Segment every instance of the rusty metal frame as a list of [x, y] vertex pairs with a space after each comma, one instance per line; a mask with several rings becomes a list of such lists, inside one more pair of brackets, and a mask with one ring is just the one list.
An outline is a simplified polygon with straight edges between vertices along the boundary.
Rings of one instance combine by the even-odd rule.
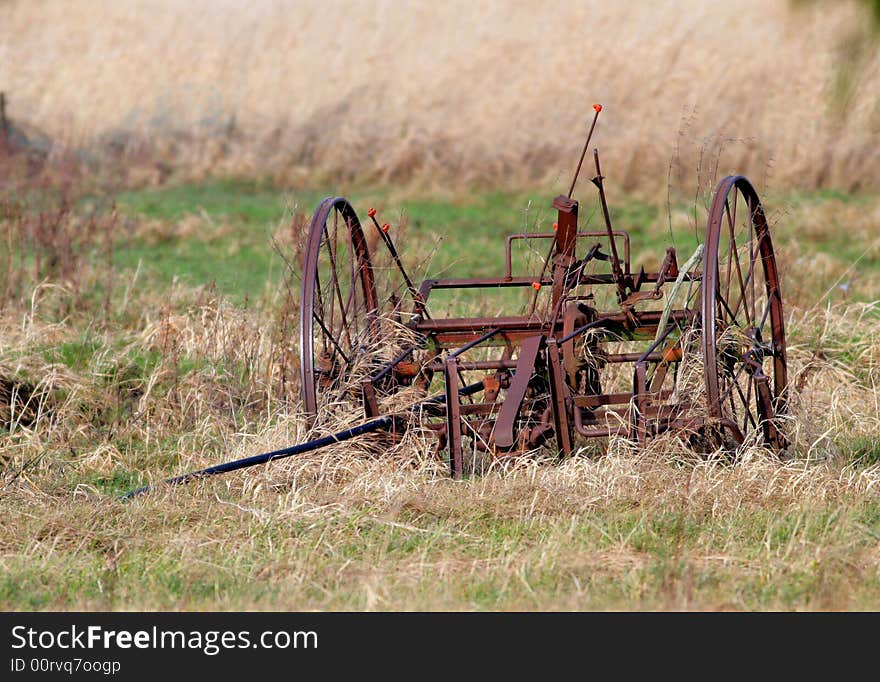
[[[568, 194], [552, 200], [558, 216], [552, 232], [523, 232], [507, 235], [504, 245], [504, 274], [499, 277], [427, 278], [416, 288], [389, 236], [371, 208], [369, 215], [404, 278], [413, 306], [407, 325], [423, 341], [404, 350], [360, 384], [365, 418], [379, 417], [379, 394], [416, 380], [427, 390], [435, 377], [443, 381], [443, 401], [429, 400], [420, 411], [427, 427], [437, 432], [440, 447], [449, 450], [449, 474], [456, 479], [465, 475], [464, 440], [470, 439], [474, 448], [488, 450], [501, 458], [527, 452], [555, 438], [555, 450], [564, 458], [577, 449], [577, 439], [603, 438], [623, 433], [642, 446], [658, 434], [673, 428], [687, 433], [727, 431], [736, 442], [745, 442], [746, 418], [742, 428], [725, 414], [722, 373], [715, 363], [725, 351], [754, 382], [755, 426], [769, 446], [780, 451], [786, 443], [775, 419], [786, 410], [786, 358], [780, 284], [766, 219], [755, 189], [743, 176], [730, 176], [718, 184], [710, 213], [702, 266], [680, 273], [675, 248], [669, 248], [658, 271], [632, 273], [630, 233], [613, 227], [597, 152], [593, 183], [598, 189], [605, 230], [578, 230], [579, 203]], [[722, 305], [728, 309], [732, 264], [728, 255], [725, 298], [720, 295], [719, 254], [727, 237], [733, 254], [739, 249], [729, 202], [742, 196], [749, 206], [749, 276], [739, 273], [740, 301], [745, 300], [748, 280], [759, 266], [763, 275], [767, 304], [762, 322], [769, 318], [772, 339], [764, 342], [758, 324], [745, 330], [754, 337], [750, 347], [731, 353], [715, 344], [724, 327]], [[525, 315], [510, 315], [439, 318], [430, 315], [431, 293], [436, 290], [496, 289], [533, 287], [532, 309]], [[701, 327], [705, 376], [709, 405], [708, 415], [693, 415], [691, 402], [664, 385], [668, 378], [676, 382], [678, 364], [682, 362], [684, 330]], [[369, 310], [378, 309], [375, 283], [360, 223], [347, 201], [337, 198], [323, 201], [312, 223], [312, 232], [319, 231], [333, 207], [343, 212], [351, 226], [352, 252], [364, 261], [360, 274]], [[514, 274], [513, 244], [519, 240], [551, 240], [551, 249], [537, 274]], [[643, 303], [662, 299], [672, 283], [697, 283], [702, 296], [699, 307], [641, 309]], [[628, 391], [601, 388], [601, 369], [608, 365], [632, 365], [632, 389]], [[593, 307], [595, 287], [615, 287], [618, 309], [600, 311]], [[610, 351], [606, 342], [651, 340], [643, 351]], [[321, 237], [309, 236], [305, 272], [314, 269]], [[470, 350], [503, 346], [502, 357], [465, 359]], [[537, 294], [545, 286], [552, 292], [545, 313], [536, 313]], [[315, 288], [304, 280], [303, 321], [312, 314], [307, 306]], [[587, 272], [586, 265], [594, 261], [608, 262], [611, 272]], [[579, 261], [577, 245], [579, 238], [597, 240]], [[465, 384], [464, 372], [490, 372], [479, 383]], [[763, 359], [772, 354], [772, 377], [764, 374]], [[418, 364], [414, 358], [420, 351], [428, 351], [428, 359]], [[402, 299], [394, 298], [394, 313], [399, 320]], [[310, 357], [303, 331], [303, 366]], [[473, 402], [473, 396], [482, 393], [482, 402]], [[724, 231], [725, 218], [729, 226], [729, 238]]]

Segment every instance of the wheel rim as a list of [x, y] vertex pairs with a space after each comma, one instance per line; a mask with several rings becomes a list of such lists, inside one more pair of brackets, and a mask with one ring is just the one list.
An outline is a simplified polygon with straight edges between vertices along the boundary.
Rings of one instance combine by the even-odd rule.
[[787, 444], [776, 424], [776, 417], [785, 413], [787, 377], [785, 334], [781, 293], [772, 242], [764, 211], [756, 192], [748, 180], [740, 175], [723, 178], [717, 187], [710, 212], [706, 240], [702, 289], [703, 353], [709, 417], [718, 419], [739, 444], [754, 438], [777, 452]]
[[332, 390], [348, 377], [360, 350], [375, 342], [377, 333], [376, 322], [377, 300], [374, 277], [367, 244], [357, 214], [346, 199], [338, 197], [325, 199], [319, 206], [311, 221], [304, 259], [300, 319], [300, 350], [304, 408], [313, 424], [318, 414], [318, 395], [321, 390]]

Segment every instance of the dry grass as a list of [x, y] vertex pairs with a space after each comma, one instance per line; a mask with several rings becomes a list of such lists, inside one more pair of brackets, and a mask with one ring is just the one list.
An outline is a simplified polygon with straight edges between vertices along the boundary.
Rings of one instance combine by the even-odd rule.
[[136, 2], [21, 0], [0, 4], [0, 90], [9, 93], [12, 118], [39, 127], [58, 142], [84, 148], [95, 142], [130, 161], [147, 156], [153, 166], [133, 172], [137, 181], [161, 180], [174, 169], [191, 178], [209, 174], [272, 175], [288, 182], [411, 180], [430, 186], [565, 184], [575, 159], [591, 102], [602, 101], [607, 108], [596, 142], [612, 152], [611, 173], [623, 187], [664, 192], [668, 180], [687, 193], [700, 161], [720, 156], [721, 171], [735, 168], [773, 187], [880, 187], [878, 147], [880, 67], [876, 52], [860, 32], [866, 21], [853, 1], [796, 7], [785, 0], [712, 3], [698, 1], [525, 3], [392, 3], [140, 0]]
[[[533, 457], [496, 465], [465, 482], [451, 482], [424, 434], [415, 429], [396, 445], [383, 436], [370, 437], [218, 479], [158, 491], [124, 505], [114, 495], [141, 483], [307, 439], [299, 404], [283, 377], [294, 369], [278, 328], [289, 323], [292, 302], [281, 297], [255, 309], [232, 305], [209, 288], [142, 289], [116, 272], [110, 302], [86, 294], [106, 281], [85, 261], [74, 271], [40, 271], [28, 290], [8, 299], [0, 328], [0, 417], [6, 430], [0, 441], [4, 470], [0, 482], [0, 609], [880, 609], [880, 470], [877, 435], [880, 431], [880, 328], [877, 304], [790, 306], [789, 326], [796, 441], [793, 459], [781, 463], [760, 449], [750, 449], [736, 462], [695, 457], [672, 437], [658, 440], [644, 453], [617, 438], [603, 457], [583, 455], [559, 464]], [[135, 225], [144, 235], [189, 229], [186, 218], [176, 226]], [[52, 235], [82, 224], [80, 216], [65, 212]], [[13, 225], [25, 233], [39, 223], [39, 213], [28, 213]], [[51, 253], [55, 242], [35, 240], [34, 247]]]
[[[834, 99], [837, 45], [858, 19], [848, 2], [815, 14], [758, 2], [641, 4], [635, 21], [632, 3], [517, 4], [418, 6], [298, 3], [174, 2], [114, 3], [85, 0], [75, 5], [40, 1], [0, 3], [0, 89], [10, 92], [13, 117], [44, 130], [59, 142], [48, 157], [0, 158], [0, 184], [37, 193], [0, 203], [0, 609], [880, 609], [880, 318], [877, 233], [877, 199], [798, 201], [771, 216], [784, 280], [792, 386], [792, 457], [782, 463], [755, 447], [736, 460], [696, 456], [671, 434], [638, 453], [625, 439], [613, 439], [603, 457], [591, 449], [561, 464], [537, 456], [492, 464], [480, 476], [452, 483], [426, 434], [415, 428], [396, 443], [379, 434], [273, 464], [119, 503], [117, 494], [147, 482], [308, 439], [297, 391], [295, 271], [280, 292], [237, 305], [210, 287], [157, 287], [142, 274], [107, 267], [121, 238], [150, 245], [224, 242], [234, 227], [202, 211], [176, 220], [119, 215], [110, 194], [76, 203], [123, 167], [134, 184], [210, 174], [272, 175], [286, 182], [319, 184], [332, 173], [336, 189], [363, 180], [410, 180], [425, 186], [563, 184], [577, 151], [585, 110], [595, 98], [608, 107], [598, 141], [609, 140], [615, 185], [665, 195], [666, 184], [703, 186], [733, 166], [771, 187], [878, 187], [878, 63], [869, 56], [843, 109]], [[297, 268], [304, 218], [270, 229], [279, 250]], [[341, 396], [326, 396], [337, 424], [357, 421]], [[421, 271], [431, 260], [431, 246], [426, 238], [406, 250]], [[116, 155], [117, 162], [91, 166], [93, 148]], [[668, 223], [688, 226], [692, 217], [677, 206]], [[658, 263], [663, 250], [633, 254]], [[648, 234], [666, 234], [665, 214]]]
[[2, 549], [4, 608], [323, 609], [877, 609], [880, 591], [877, 522], [878, 467], [846, 464], [840, 459], [819, 464], [796, 462], [782, 465], [757, 452], [733, 466], [714, 462], [682, 467], [655, 455], [575, 459], [559, 467], [528, 462], [463, 483], [452, 483], [427, 463], [406, 468], [398, 458], [369, 459], [350, 451], [312, 456], [226, 479], [158, 493], [125, 506], [82, 485], [74, 494], [45, 491], [45, 477], [6, 494]]

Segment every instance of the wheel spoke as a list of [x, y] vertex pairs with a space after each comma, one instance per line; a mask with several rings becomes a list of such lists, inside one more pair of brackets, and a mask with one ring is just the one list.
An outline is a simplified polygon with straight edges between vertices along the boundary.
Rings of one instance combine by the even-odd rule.
[[[747, 389], [745, 401], [745, 408], [746, 414], [752, 422], [753, 426], [756, 426], [754, 419], [752, 417], [750, 409], [752, 390], [753, 381], [750, 380], [747, 385]], [[743, 426], [743, 430], [745, 430], [747, 426], [746, 420], [744, 417]]]
[[[349, 349], [353, 347], [347, 319], [344, 308], [341, 291], [338, 280], [338, 271], [335, 244], [335, 240], [328, 243], [328, 250], [331, 263], [332, 278], [337, 301], [340, 309], [340, 324], [348, 342]], [[338, 212], [334, 214], [334, 223], [336, 223]], [[334, 226], [334, 238], [337, 231]], [[332, 324], [332, 316], [331, 318], [331, 326]]]
[[[744, 426], [743, 430], [745, 433], [745, 424], [747, 420], [752, 422], [753, 427], [757, 427], [755, 421], [748, 408], [748, 402], [742, 391], [742, 389], [737, 380], [734, 385], [742, 401], [744, 408], [744, 413], [745, 411], [743, 422]], [[751, 385], [751, 378], [748, 383]]]
[[[718, 400], [719, 407], [726, 400], [733, 387], [729, 386], [720, 396]], [[732, 376], [733, 382], [737, 382], [739, 378], [745, 367], [745, 364], [740, 364], [739, 368], [736, 371]], [[716, 372], [717, 370], [717, 364], [716, 366]]]
[[[354, 321], [356, 337], [360, 335], [360, 327], [359, 323], [360, 317], [358, 314], [360, 306], [360, 300], [357, 295], [359, 282], [362, 290], [363, 287], [361, 278], [364, 271], [364, 265], [361, 258], [355, 254], [354, 249], [353, 241], [349, 240], [349, 247], [352, 258], [351, 265], [351, 274], [352, 278], [349, 293], [345, 307], [346, 315], [350, 315], [352, 320]], [[355, 270], [355, 262], [357, 262], [357, 267]]]
[[[327, 301], [321, 300], [322, 306], [322, 310], [329, 310], [329, 327], [335, 330], [335, 307], [334, 288], [332, 284], [333, 273], [334, 271], [332, 267], [327, 275], [331, 280], [330, 285], [327, 289], [328, 297]], [[321, 244], [322, 248], [326, 250], [328, 254], [331, 253], [330, 238], [325, 229], [322, 235], [322, 240]], [[316, 275], [318, 277], [320, 273], [320, 266]], [[326, 314], [322, 314], [322, 318], [327, 318]]]
[[[317, 313], [321, 319], [325, 316], [323, 296], [321, 291], [320, 274], [316, 271], [315, 276], [316, 292], [317, 294], [315, 298], [320, 307], [320, 311], [313, 311], [313, 316]], [[327, 339], [325, 335], [321, 337], [323, 351], [327, 352]]]
[[[355, 293], [357, 288], [356, 269], [356, 262], [355, 253], [352, 235], [352, 227], [348, 218], [345, 219], [346, 227], [346, 241], [348, 246], [350, 279], [349, 284], [349, 293], [345, 307], [346, 313], [349, 312], [352, 301], [356, 299]], [[355, 313], [352, 317], [354, 326], [355, 336], [359, 334], [358, 316]], [[354, 313], [358, 312], [355, 309]]]
[[314, 319], [316, 320], [326, 336], [333, 344], [348, 366], [351, 364], [350, 360], [343, 350], [339, 342], [327, 328], [323, 320], [317, 314], [313, 314]]
[[[739, 249], [735, 245], [735, 219], [728, 221], [730, 236], [730, 247], [736, 266], [737, 277], [740, 288], [740, 301], [745, 294], [745, 285], [742, 274], [740, 261], [738, 253]], [[731, 277], [729, 264], [728, 281], [728, 292]], [[746, 311], [747, 322], [751, 325], [751, 319]], [[734, 204], [734, 216], [735, 214], [736, 204]], [[730, 215], [728, 207], [728, 216]], [[727, 298], [729, 299], [729, 294]]]
[[339, 218], [339, 210], [334, 210], [333, 231], [333, 236], [329, 243], [330, 249], [330, 258], [332, 267], [334, 288], [340, 311], [340, 323], [348, 341], [349, 347], [352, 347], [352, 344], [345, 307], [342, 300], [342, 293], [341, 286], [339, 282], [340, 270], [338, 263], [338, 246], [339, 232], [338, 228]]
[[[725, 200], [725, 212], [729, 229], [729, 241], [727, 265], [725, 299], [730, 299], [730, 287], [732, 275], [731, 254], [736, 254], [734, 223], [732, 219], [729, 202]], [[738, 258], [737, 263], [738, 266]]]
[[734, 396], [732, 391], [728, 390], [736, 386], [739, 391], [738, 381], [732, 381], [730, 386], [726, 392], [728, 396], [732, 411], [733, 415], [733, 420], [736, 424], [738, 418]]
[[739, 309], [745, 298], [745, 291], [751, 280], [754, 274], [754, 264], [757, 253], [755, 252], [751, 252], [749, 270], [745, 279], [743, 295], [737, 303], [736, 308], [732, 311], [735, 316], [739, 311]]
[[774, 290], [767, 298], [767, 302], [762, 313], [761, 321], [757, 326], [758, 333], [759, 332], [763, 331], [767, 319], [769, 314], [772, 303], [772, 299], [776, 297], [776, 293]]
[[721, 297], [719, 292], [718, 298], [719, 302], [723, 308], [727, 311], [730, 316], [731, 321], [738, 327], [743, 328], [736, 316], [736, 311], [731, 310], [729, 303], [725, 299]]
[[[753, 206], [749, 202], [749, 252], [753, 254], [752, 245], [754, 234], [754, 216], [758, 206]], [[751, 318], [746, 311], [746, 315], [749, 320], [755, 319], [755, 286], [754, 267], [753, 270], [753, 276], [750, 281], [751, 293], [750, 301], [746, 301], [746, 307], [748, 307], [749, 302], [751, 302]], [[755, 256], [753, 255], [751, 259], [754, 263]], [[760, 242], [757, 250], [760, 251]]]

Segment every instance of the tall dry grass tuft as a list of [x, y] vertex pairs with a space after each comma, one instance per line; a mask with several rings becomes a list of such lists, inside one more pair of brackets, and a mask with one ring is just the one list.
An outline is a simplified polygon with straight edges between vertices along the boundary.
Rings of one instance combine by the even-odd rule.
[[[755, 447], [736, 459], [688, 457], [686, 444], [670, 436], [639, 452], [623, 439], [613, 439], [604, 457], [581, 455], [560, 463], [541, 456], [492, 463], [464, 482], [451, 482], [428, 434], [416, 427], [395, 441], [379, 434], [227, 476], [156, 491], [125, 505], [113, 497], [128, 488], [226, 460], [301, 442], [311, 437], [297, 401], [278, 394], [281, 366], [271, 314], [232, 306], [210, 289], [130, 292], [127, 306], [139, 313], [123, 315], [115, 298], [107, 328], [90, 330], [79, 316], [43, 316], [45, 297], [70, 297], [70, 289], [41, 287], [25, 303], [6, 307], [0, 333], [0, 439], [0, 499], [8, 512], [0, 530], [0, 606], [15, 608], [307, 609], [524, 609], [639, 608], [712, 609], [871, 608], [877, 605], [876, 579], [880, 563], [875, 529], [880, 477], [877, 455], [878, 345], [875, 304], [792, 312], [789, 322], [795, 414], [800, 428], [796, 456], [784, 463]], [[329, 430], [357, 420], [352, 397], [342, 386]]]
[[863, 40], [856, 69], [847, 46], [866, 24], [858, 2], [795, 5], [785, 0], [708, 3], [699, 1], [518, 3], [389, 3], [141, 0], [135, 3], [85, 0], [72, 9], [62, 2], [17, 0], [0, 6], [0, 91], [8, 92], [10, 116], [42, 128], [50, 137], [85, 149], [95, 145], [136, 167], [139, 182], [161, 181], [176, 169], [194, 179], [209, 174], [271, 175], [294, 183], [413, 180], [427, 186], [564, 184], [576, 157], [593, 100], [606, 105], [596, 142], [613, 155], [607, 170], [625, 189], [664, 190], [668, 181], [687, 192], [700, 162], [719, 157], [708, 177], [735, 168], [773, 187], [879, 187], [878, 137], [880, 71], [876, 46]]
[[[112, 255], [120, 235], [120, 219], [112, 198], [90, 195], [88, 182], [80, 183], [75, 175], [65, 175], [57, 185], [45, 177], [34, 181], [29, 193], [16, 194], [14, 184], [5, 186], [5, 197], [0, 202], [0, 356], [0, 458], [3, 490], [14, 482], [27, 490], [32, 474], [45, 481], [36, 488], [45, 492], [68, 486], [58, 471], [70, 465], [88, 472], [81, 481], [119, 475], [138, 477], [152, 465], [180, 461], [186, 466], [194, 448], [208, 459], [230, 449], [239, 436], [293, 408], [299, 394], [298, 381], [290, 383], [299, 366], [291, 347], [298, 301], [279, 293], [279, 299], [242, 307], [229, 302], [211, 286], [155, 288], [138, 281], [139, 271], [118, 272]], [[153, 222], [126, 218], [133, 233], [144, 235], [156, 231]]]

